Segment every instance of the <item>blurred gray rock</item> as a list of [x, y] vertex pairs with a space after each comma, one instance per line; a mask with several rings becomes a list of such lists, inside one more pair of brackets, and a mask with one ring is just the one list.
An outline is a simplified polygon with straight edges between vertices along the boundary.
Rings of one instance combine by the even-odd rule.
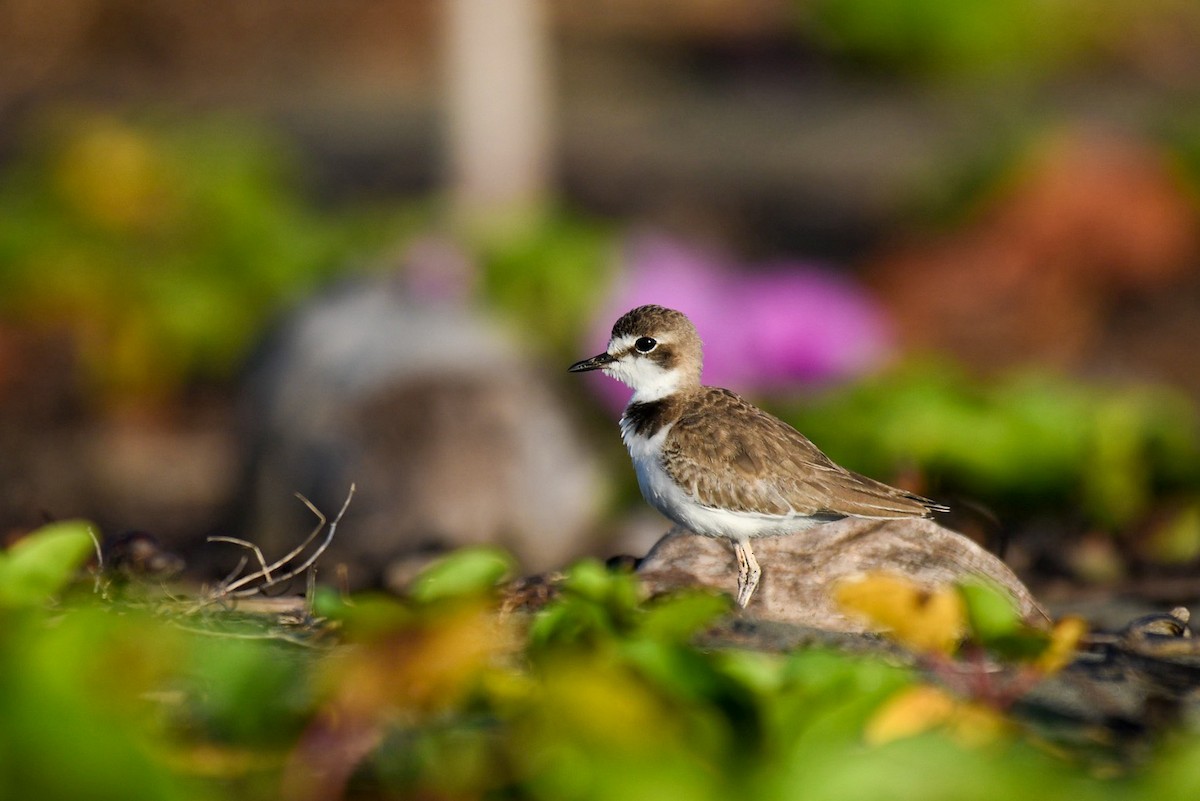
[[459, 302], [411, 296], [412, 281], [394, 277], [364, 280], [336, 288], [299, 309], [268, 341], [247, 375], [242, 410], [246, 426], [248, 521], [242, 536], [259, 544], [270, 557], [287, 551], [309, 532], [315, 519], [292, 495], [301, 492], [332, 518], [355, 482], [356, 495], [328, 553], [321, 559], [323, 579], [331, 581], [333, 568], [344, 563], [352, 588], [381, 583], [390, 566], [426, 552], [476, 543], [495, 543], [511, 550], [529, 571], [555, 567], [586, 550], [604, 486], [596, 463], [548, 383], [501, 328]]
[[[930, 589], [972, 577], [984, 576], [1010, 592], [1024, 618], [1034, 624], [1049, 620], [1037, 601], [1004, 563], [966, 537], [928, 520], [870, 520], [847, 518], [790, 536], [756, 539], [752, 546], [763, 571], [761, 581], [744, 614], [748, 618], [784, 622], [837, 632], [866, 633], [872, 630], [861, 618], [844, 614], [833, 598], [837, 582], [873, 571], [894, 571]], [[686, 586], [705, 586], [733, 594], [737, 588], [737, 569], [733, 549], [729, 542], [684, 532], [669, 534], [659, 541], [641, 562], [637, 572], [651, 595]]]

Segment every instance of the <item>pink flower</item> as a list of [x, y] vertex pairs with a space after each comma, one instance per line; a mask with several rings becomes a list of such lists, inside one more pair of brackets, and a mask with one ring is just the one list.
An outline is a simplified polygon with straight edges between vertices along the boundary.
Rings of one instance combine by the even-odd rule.
[[[624, 312], [641, 304], [654, 303], [683, 311], [694, 322], [705, 343], [705, 383], [723, 386], [749, 394], [783, 390], [801, 383], [821, 383], [860, 376], [879, 365], [892, 349], [888, 324], [882, 309], [853, 280], [829, 270], [802, 263], [780, 262], [749, 269], [725, 266], [716, 256], [657, 235], [636, 239], [628, 250], [624, 274], [596, 320], [585, 349], [588, 355], [601, 350], [608, 339], [612, 323]], [[628, 401], [629, 389], [600, 375], [592, 386], [616, 408]]]

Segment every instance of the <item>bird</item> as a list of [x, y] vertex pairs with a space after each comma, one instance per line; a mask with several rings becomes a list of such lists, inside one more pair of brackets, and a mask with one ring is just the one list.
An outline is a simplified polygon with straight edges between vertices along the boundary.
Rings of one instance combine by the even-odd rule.
[[634, 390], [620, 420], [621, 436], [629, 452], [643, 498], [678, 527], [697, 534], [732, 541], [738, 565], [737, 605], [746, 608], [759, 584], [761, 570], [750, 543], [756, 538], [794, 534], [820, 524], [850, 517], [874, 519], [925, 518], [949, 508], [921, 496], [860, 475], [836, 464], [798, 430], [732, 391], [702, 384], [703, 346], [697, 330], [684, 313], [657, 305], [642, 305], [617, 319], [605, 352], [570, 365], [569, 373], [599, 370]]

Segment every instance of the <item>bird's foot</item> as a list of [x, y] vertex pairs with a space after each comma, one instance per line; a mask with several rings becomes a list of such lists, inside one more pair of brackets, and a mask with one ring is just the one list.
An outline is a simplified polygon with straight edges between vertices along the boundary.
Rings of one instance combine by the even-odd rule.
[[751, 599], [757, 587], [761, 574], [761, 569], [748, 542], [735, 541], [734, 545], [738, 563], [738, 591], [736, 601], [739, 607], [745, 608]]

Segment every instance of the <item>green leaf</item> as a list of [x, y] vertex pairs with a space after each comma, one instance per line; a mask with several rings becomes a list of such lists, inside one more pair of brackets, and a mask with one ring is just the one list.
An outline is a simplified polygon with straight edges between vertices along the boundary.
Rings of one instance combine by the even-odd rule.
[[341, 618], [349, 605], [339, 591], [326, 585], [317, 585], [312, 600], [313, 612], [317, 617], [326, 618]]
[[568, 648], [603, 640], [610, 641], [616, 637], [616, 625], [608, 611], [601, 605], [579, 597], [570, 596], [558, 599], [537, 613], [530, 628], [529, 637], [529, 648], [533, 655], [563, 647]]
[[1036, 659], [1045, 653], [1051, 642], [1050, 636], [1045, 632], [1030, 628], [995, 638], [987, 643], [988, 649], [1002, 659], [1028, 662]]
[[634, 633], [646, 616], [639, 603], [639, 587], [636, 577], [626, 572], [612, 572], [595, 559], [583, 559], [570, 566], [562, 583], [562, 595], [538, 614], [530, 632], [530, 645], [536, 651], [561, 647], [594, 646], [600, 643], [618, 641]]
[[426, 603], [456, 597], [479, 595], [491, 591], [499, 581], [512, 573], [513, 565], [511, 557], [502, 549], [484, 546], [461, 549], [437, 561], [424, 570], [414, 582], [410, 595], [416, 601]]
[[676, 642], [685, 640], [730, 610], [731, 604], [728, 596], [696, 591], [677, 594], [656, 602], [647, 609], [647, 613], [640, 625], [640, 633], [651, 638]]
[[25, 537], [0, 556], [0, 606], [25, 606], [41, 604], [66, 586], [94, 550], [93, 540], [89, 532], [89, 524], [83, 521], [68, 521], [48, 525]]
[[345, 638], [352, 641], [367, 641], [391, 635], [414, 624], [420, 617], [420, 613], [392, 596], [376, 593], [361, 593], [348, 600], [331, 588], [318, 587], [313, 610], [318, 616], [337, 622]]
[[564, 591], [595, 602], [602, 602], [611, 597], [619, 584], [628, 581], [627, 577], [610, 572], [603, 564], [594, 559], [583, 559], [570, 567], [563, 583]]
[[980, 581], [972, 581], [960, 585], [958, 589], [967, 610], [967, 615], [971, 631], [980, 642], [986, 645], [1014, 635], [1022, 627], [1020, 617], [1013, 600], [1004, 590], [993, 584]]

